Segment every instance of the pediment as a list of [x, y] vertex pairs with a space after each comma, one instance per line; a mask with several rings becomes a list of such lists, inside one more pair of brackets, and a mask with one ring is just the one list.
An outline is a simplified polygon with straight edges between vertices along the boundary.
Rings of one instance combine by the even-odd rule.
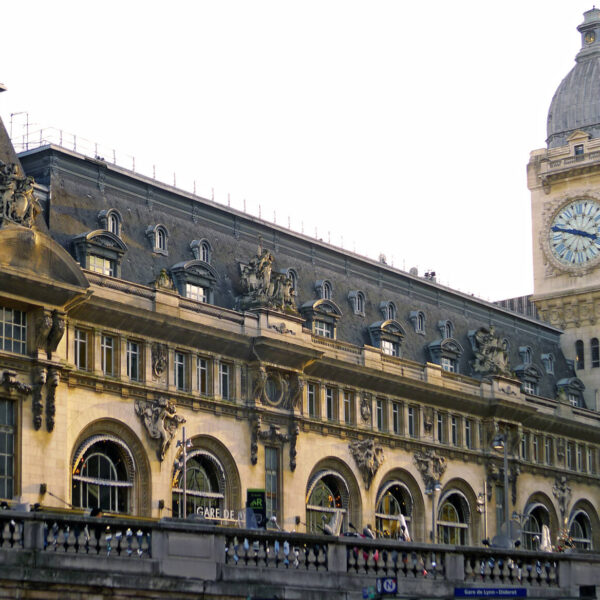
[[76, 245], [84, 243], [87, 245], [96, 246], [113, 250], [120, 254], [127, 252], [127, 246], [118, 236], [107, 230], [99, 229], [80, 234], [73, 238], [73, 244]]
[[580, 130], [575, 130], [567, 139], [567, 141], [571, 143], [583, 142], [589, 140], [591, 136], [587, 132]]
[[213, 282], [217, 281], [217, 274], [214, 268], [209, 263], [196, 259], [193, 260], [181, 262], [174, 265], [170, 268], [172, 274], [184, 273], [187, 275], [193, 275], [197, 277], [209, 280]]
[[319, 314], [338, 318], [342, 316], [342, 312], [335, 302], [329, 299], [320, 299], [308, 302], [302, 305], [301, 312], [312, 312], [317, 315]]

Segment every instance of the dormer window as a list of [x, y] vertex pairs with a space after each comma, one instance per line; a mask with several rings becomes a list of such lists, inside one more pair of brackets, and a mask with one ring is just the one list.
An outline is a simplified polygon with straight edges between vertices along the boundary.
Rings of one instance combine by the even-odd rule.
[[168, 232], [165, 226], [160, 224], [149, 226], [146, 230], [146, 235], [152, 245], [153, 252], [159, 254], [168, 255]]
[[193, 240], [190, 244], [190, 249], [191, 249], [195, 259], [210, 264], [212, 256], [212, 248], [210, 244], [205, 238], [201, 240]]
[[411, 311], [409, 315], [409, 321], [411, 322], [416, 333], [423, 334], [425, 333], [425, 316], [424, 312], [419, 310], [420, 311]]
[[319, 299], [319, 300], [307, 302], [300, 307], [300, 312], [307, 322], [307, 324], [314, 334], [328, 338], [336, 339], [336, 326], [337, 322], [342, 315], [341, 310], [333, 301], [325, 299]]
[[217, 274], [213, 267], [202, 261], [194, 260], [179, 263], [170, 268], [170, 273], [175, 286], [179, 294], [189, 299], [212, 304], [213, 302], [213, 291], [217, 278]]
[[352, 307], [354, 314], [361, 316], [364, 316], [365, 312], [365, 297], [362, 291], [349, 291], [348, 298]]
[[401, 347], [402, 341], [405, 336], [405, 332], [400, 323], [394, 320], [387, 320], [378, 322], [369, 325], [369, 331], [373, 347], [381, 348], [382, 353], [393, 356], [400, 356]]
[[454, 337], [454, 328], [453, 323], [449, 320], [443, 320], [438, 322], [438, 329], [442, 337], [442, 339], [446, 339]]
[[577, 377], [560, 379], [556, 384], [558, 396], [564, 396], [569, 404], [574, 407], [585, 408], [585, 404], [583, 398], [583, 392], [585, 389], [583, 382]]
[[530, 347], [528, 346], [521, 346], [523, 347], [519, 347], [519, 353], [521, 360], [523, 364], [527, 365], [532, 363], [532, 351]]
[[285, 273], [290, 280], [292, 289], [295, 292], [297, 292], [298, 279], [298, 275], [294, 269], [290, 268], [291, 269], [287, 269], [286, 273]]
[[583, 144], [578, 144], [574, 146], [574, 155], [577, 156], [582, 156], [584, 153], [584, 148]]
[[117, 235], [106, 230], [95, 230], [73, 237], [73, 246], [76, 258], [82, 267], [101, 274], [116, 277], [120, 277], [120, 265], [123, 254], [127, 251], [127, 247]]
[[554, 366], [555, 360], [553, 354], [548, 353], [541, 355], [541, 359], [545, 369], [546, 373], [550, 374], [554, 374]]
[[117, 236], [121, 237], [122, 221], [121, 213], [115, 209], [111, 208], [111, 209], [101, 211], [98, 215], [98, 220], [101, 228], [104, 229]]
[[394, 303], [390, 301], [384, 301], [386, 302], [381, 302], [379, 307], [384, 320], [395, 320], [397, 317], [397, 311], [396, 307]]
[[452, 338], [444, 338], [433, 342], [427, 346], [432, 362], [441, 366], [443, 370], [450, 372], [459, 373], [459, 359], [463, 353], [463, 349], [459, 342]]

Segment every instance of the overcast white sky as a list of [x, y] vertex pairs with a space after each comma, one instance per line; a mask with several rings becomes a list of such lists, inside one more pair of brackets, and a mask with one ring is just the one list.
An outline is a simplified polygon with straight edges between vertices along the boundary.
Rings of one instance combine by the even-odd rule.
[[[592, 4], [581, 0], [429, 1], [251, 1], [106, 1], [99, 3], [37, 0], [11, 3], [3, 8], [0, 79], [9, 89], [0, 96], [0, 113], [8, 129], [12, 113], [28, 111], [31, 130], [54, 127], [117, 150], [117, 157], [136, 156], [136, 168], [148, 172], [155, 163], [157, 178], [172, 183], [175, 170], [178, 186], [191, 191], [195, 179], [198, 194], [226, 203], [249, 212], [277, 222], [314, 236], [375, 259], [382, 251], [397, 268], [435, 269], [440, 283], [493, 300], [532, 292], [530, 205], [525, 172], [530, 150], [545, 146], [547, 109], [556, 87], [572, 67], [581, 42], [576, 27]], [[13, 135], [23, 133], [24, 114], [13, 116]]]

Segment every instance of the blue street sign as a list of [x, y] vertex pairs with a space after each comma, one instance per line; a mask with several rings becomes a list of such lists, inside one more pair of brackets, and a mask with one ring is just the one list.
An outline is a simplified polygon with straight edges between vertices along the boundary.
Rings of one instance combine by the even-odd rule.
[[395, 595], [397, 592], [397, 582], [396, 578], [388, 577], [384, 578], [377, 578], [376, 584], [376, 588], [378, 593], [384, 595]]
[[455, 588], [454, 595], [455, 598], [523, 598], [527, 597], [527, 588]]

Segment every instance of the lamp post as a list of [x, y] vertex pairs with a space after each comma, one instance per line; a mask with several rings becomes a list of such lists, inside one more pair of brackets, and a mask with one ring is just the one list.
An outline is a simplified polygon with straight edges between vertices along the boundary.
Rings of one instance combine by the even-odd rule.
[[432, 543], [436, 544], [436, 513], [435, 494], [441, 490], [441, 486], [440, 482], [432, 479], [429, 483], [425, 491], [426, 494], [431, 496], [432, 508], [432, 529], [430, 533], [430, 538]]
[[504, 433], [498, 433], [495, 437], [492, 443], [493, 449], [498, 451], [503, 450], [504, 487], [504, 505], [503, 509], [504, 523], [504, 537], [498, 530], [498, 536], [497, 545], [501, 547], [510, 548], [512, 544], [509, 535], [509, 531], [508, 480], [508, 445], [507, 441], [508, 437], [506, 432]]

